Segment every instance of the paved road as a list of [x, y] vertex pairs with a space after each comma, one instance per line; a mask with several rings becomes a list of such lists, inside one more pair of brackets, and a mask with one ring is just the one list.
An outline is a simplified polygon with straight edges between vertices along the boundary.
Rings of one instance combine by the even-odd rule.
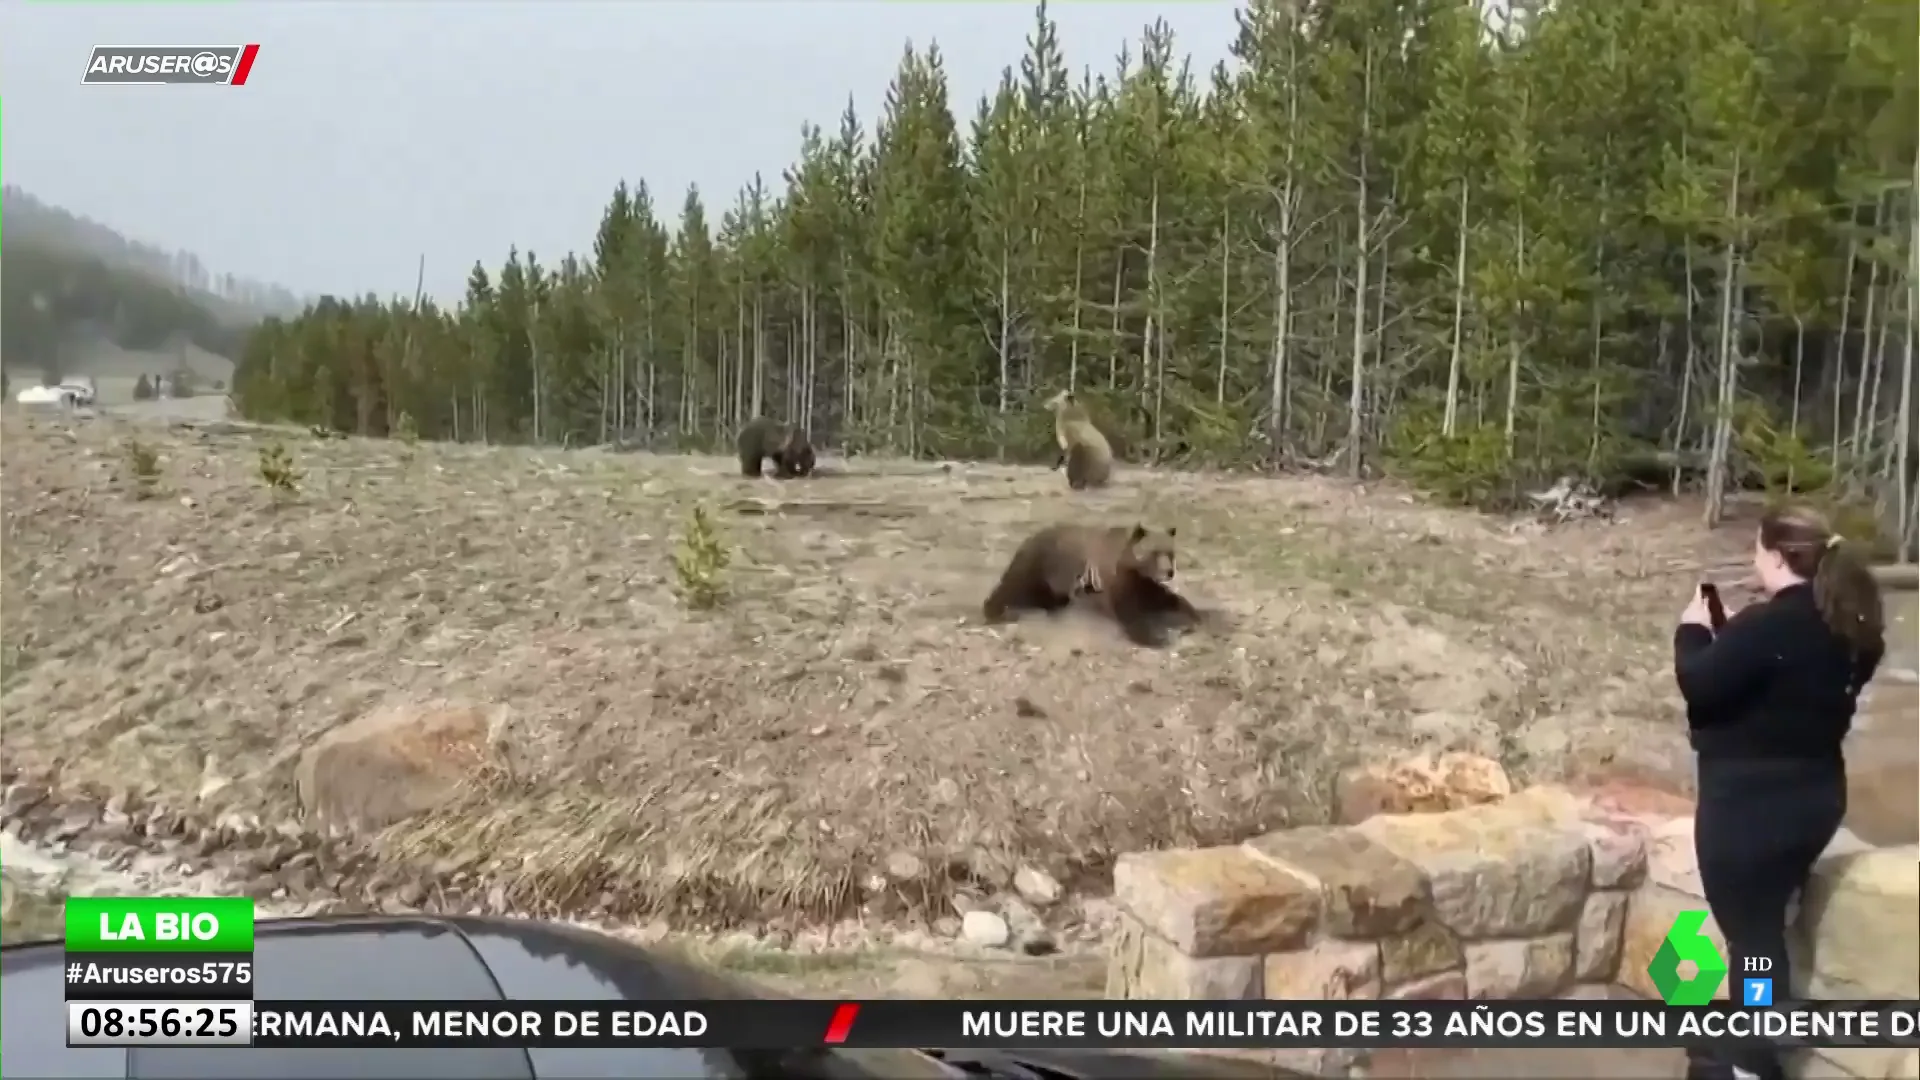
[[214, 420], [226, 418], [229, 412], [225, 395], [202, 395], [188, 398], [117, 402], [104, 405], [103, 410], [117, 415], [158, 420]]

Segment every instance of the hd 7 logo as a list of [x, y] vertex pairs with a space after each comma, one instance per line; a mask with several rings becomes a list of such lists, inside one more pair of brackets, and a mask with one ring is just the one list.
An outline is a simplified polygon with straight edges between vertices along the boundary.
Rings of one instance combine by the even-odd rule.
[[92, 50], [83, 79], [83, 84], [164, 84], [245, 85], [260, 48], [258, 44], [219, 46], [97, 46]]

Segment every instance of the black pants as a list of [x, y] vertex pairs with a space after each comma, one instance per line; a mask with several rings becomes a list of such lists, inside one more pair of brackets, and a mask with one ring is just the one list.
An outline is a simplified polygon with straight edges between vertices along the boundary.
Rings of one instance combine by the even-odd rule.
[[[1789, 903], [1807, 882], [1814, 863], [1835, 837], [1846, 811], [1846, 778], [1841, 761], [1700, 761], [1694, 845], [1708, 905], [1728, 944], [1728, 994], [1737, 998], [1747, 957], [1768, 957], [1776, 1004], [1791, 995], [1792, 975], [1787, 951], [1786, 926]], [[1767, 1047], [1718, 1051], [1690, 1049], [1689, 1077], [1725, 1077], [1731, 1065], [1769, 1080], [1782, 1080], [1779, 1055]]]

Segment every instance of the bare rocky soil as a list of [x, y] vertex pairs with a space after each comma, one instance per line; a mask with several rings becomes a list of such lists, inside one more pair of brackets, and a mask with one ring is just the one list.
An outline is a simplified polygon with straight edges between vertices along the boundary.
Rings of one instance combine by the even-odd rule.
[[[6, 778], [20, 794], [7, 816], [59, 823], [77, 801], [127, 836], [181, 836], [193, 857], [218, 861], [264, 897], [508, 910], [782, 935], [809, 926], [937, 924], [954, 896], [1002, 891], [1022, 866], [1095, 890], [1116, 852], [1219, 841], [1328, 817], [1333, 777], [1345, 767], [1419, 748], [1472, 750], [1503, 761], [1521, 781], [1621, 771], [1684, 786], [1686, 752], [1668, 675], [1668, 629], [1704, 558], [1695, 512], [1659, 504], [1555, 530], [1431, 508], [1401, 491], [1306, 479], [1125, 471], [1111, 490], [1076, 496], [1046, 469], [856, 460], [805, 483], [743, 480], [728, 459], [404, 444], [95, 418], [8, 415], [0, 429]], [[384, 703], [441, 699], [505, 705], [499, 760], [461, 800], [372, 836], [319, 837], [305, 824], [293, 777], [297, 756], [321, 734]], [[1040, 524], [1070, 518], [1179, 526], [1182, 587], [1225, 619], [1167, 650], [1141, 650], [1082, 615], [983, 627], [976, 608], [1020, 537]], [[675, 597], [669, 554], [695, 503], [707, 505], [736, 554], [720, 609], [693, 613]], [[297, 495], [276, 500], [258, 477], [258, 450], [278, 438], [304, 473]], [[153, 498], [136, 498], [124, 444], [133, 436], [159, 451], [162, 475]], [[1743, 533], [1703, 541], [1713, 560], [1738, 562]]]

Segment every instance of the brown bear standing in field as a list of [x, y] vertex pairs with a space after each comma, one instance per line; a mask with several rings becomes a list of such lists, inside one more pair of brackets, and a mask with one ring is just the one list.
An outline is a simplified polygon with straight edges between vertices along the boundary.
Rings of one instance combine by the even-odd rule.
[[803, 431], [797, 427], [760, 416], [743, 426], [736, 441], [743, 476], [761, 478], [764, 461], [771, 459], [774, 464], [774, 476], [779, 479], [790, 479], [808, 476], [813, 472], [816, 463], [815, 454]]
[[1047, 401], [1047, 408], [1054, 414], [1056, 434], [1060, 455], [1055, 468], [1065, 465], [1070, 489], [1077, 490], [1105, 486], [1111, 478], [1115, 456], [1111, 443], [1094, 422], [1085, 407], [1078, 403], [1070, 391], [1063, 391]]
[[1169, 586], [1175, 574], [1175, 529], [1156, 531], [1139, 524], [1128, 527], [1101, 527], [1059, 524], [1041, 530], [1022, 542], [982, 609], [988, 622], [1003, 622], [1021, 610], [1061, 611], [1080, 595], [1093, 596], [1103, 613], [1118, 623], [1129, 640], [1140, 646], [1162, 645], [1166, 628], [1191, 626], [1201, 621], [1201, 613]]

